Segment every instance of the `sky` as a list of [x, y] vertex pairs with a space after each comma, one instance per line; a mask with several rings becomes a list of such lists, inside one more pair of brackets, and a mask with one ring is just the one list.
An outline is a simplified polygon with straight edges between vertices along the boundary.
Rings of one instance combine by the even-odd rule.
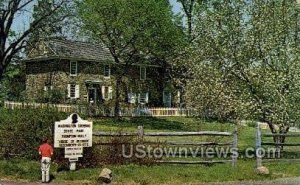
[[179, 3], [177, 3], [177, 0], [169, 0], [172, 6], [173, 6], [172, 9], [174, 13], [179, 13], [181, 11], [181, 7]]
[[[23, 31], [27, 28], [31, 18], [30, 15], [31, 14], [27, 12], [16, 16], [16, 19], [12, 27], [13, 30], [18, 32]], [[181, 7], [177, 2], [177, 0], [169, 0], [172, 6], [172, 9], [174, 13], [179, 13], [181, 11]], [[32, 12], [33, 6], [33, 4], [27, 6], [30, 7], [30, 8]]]

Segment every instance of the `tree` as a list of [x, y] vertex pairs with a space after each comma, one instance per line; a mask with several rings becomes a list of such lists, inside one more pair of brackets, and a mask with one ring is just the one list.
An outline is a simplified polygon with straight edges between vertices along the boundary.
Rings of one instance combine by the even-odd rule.
[[204, 8], [206, 6], [207, 0], [176, 0], [181, 4], [182, 8], [183, 18], [187, 20], [183, 20], [183, 22], [187, 22], [186, 23], [187, 36], [189, 37], [189, 40], [191, 43], [196, 36], [194, 31], [195, 27], [196, 20], [199, 15], [197, 17], [197, 13], [199, 13], [200, 9]]
[[[17, 33], [12, 37], [13, 30], [12, 26], [14, 23], [18, 14], [21, 14], [25, 12], [30, 12], [30, 7], [36, 3], [36, 0], [0, 0], [0, 81], [2, 80], [4, 72], [12, 61], [15, 56], [24, 48], [29, 35], [30, 35], [35, 31], [41, 30], [47, 21], [69, 1], [67, 0], [55, 0], [51, 1], [51, 8], [46, 10], [35, 18], [29, 25], [27, 29], [21, 32]], [[50, 24], [54, 25], [58, 22], [53, 22]]]
[[120, 85], [123, 77], [126, 73], [129, 66], [134, 63], [139, 63], [152, 62], [152, 64], [165, 65], [167, 61], [171, 58], [181, 41], [182, 37], [182, 32], [173, 20], [173, 15], [169, 4], [167, 1], [155, 0], [102, 0], [87, 0], [83, 2], [78, 2], [79, 13], [82, 19], [84, 29], [88, 32], [91, 38], [104, 44], [109, 50], [116, 64], [121, 64], [116, 73], [116, 88], [115, 115], [117, 116], [120, 110]]
[[2, 89], [0, 92], [0, 100], [5, 99], [5, 100], [14, 101], [24, 101], [25, 99], [25, 92], [24, 94], [26, 81], [25, 76], [25, 72], [24, 65], [22, 65], [19, 63], [12, 63], [14, 64], [10, 64], [6, 71], [6, 73], [4, 75], [2, 83], [1, 83], [3, 91]]
[[178, 1], [182, 6], [183, 11], [185, 16], [187, 20], [187, 30], [189, 37], [192, 37], [192, 32], [193, 18], [194, 8], [196, 1], [197, 0], [178, 0]]
[[[215, 1], [208, 3], [208, 7], [199, 14], [203, 16], [197, 20], [198, 21], [197, 30], [199, 37], [195, 42], [188, 60], [193, 67], [190, 72], [196, 77], [205, 69], [210, 69], [214, 72], [206, 77], [200, 83], [195, 79], [190, 81], [189, 88], [189, 97], [193, 97], [198, 96], [199, 92], [204, 91], [198, 99], [197, 105], [212, 99], [210, 106], [212, 111], [217, 112], [229, 99], [232, 105], [225, 104], [226, 112], [234, 109], [234, 114], [227, 114], [223, 115], [225, 119], [230, 119], [234, 118], [243, 119], [255, 119], [268, 123], [270, 129], [272, 133], [287, 133], [291, 125], [299, 124], [300, 76], [299, 49], [300, 11], [296, 5], [296, 1], [286, 1], [282, 0], [266, 1], [254, 0], [250, 2], [246, 2], [237, 0], [229, 1]], [[284, 142], [285, 137], [276, 137], [273, 139], [280, 142]], [[190, 101], [190, 105], [195, 106]], [[202, 84], [195, 86], [198, 83]]]

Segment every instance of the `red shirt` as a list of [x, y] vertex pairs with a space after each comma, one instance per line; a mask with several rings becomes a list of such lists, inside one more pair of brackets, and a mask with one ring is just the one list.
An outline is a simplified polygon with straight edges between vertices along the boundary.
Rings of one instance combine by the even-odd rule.
[[39, 150], [40, 155], [42, 155], [42, 157], [49, 157], [50, 157], [50, 159], [53, 154], [53, 150], [52, 146], [47, 143], [43, 143], [45, 144], [40, 145]]

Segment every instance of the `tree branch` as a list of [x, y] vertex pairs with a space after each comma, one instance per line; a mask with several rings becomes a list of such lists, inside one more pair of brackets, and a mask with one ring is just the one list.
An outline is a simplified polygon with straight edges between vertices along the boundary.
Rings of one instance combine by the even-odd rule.
[[[19, 51], [20, 49], [16, 51], [13, 50], [15, 50], [19, 48], [20, 47], [17, 47], [21, 42], [23, 43], [25, 42], [22, 42], [34, 29], [38, 28], [39, 24], [54, 13], [59, 9], [63, 6], [62, 5], [67, 1], [61, 1], [57, 6], [50, 11], [33, 22], [32, 23], [30, 27], [24, 32], [23, 33], [20, 37], [7, 48], [5, 52], [5, 55], [10, 55], [10, 53], [15, 53]], [[5, 62], [5, 61], [6, 60], [2, 61]]]

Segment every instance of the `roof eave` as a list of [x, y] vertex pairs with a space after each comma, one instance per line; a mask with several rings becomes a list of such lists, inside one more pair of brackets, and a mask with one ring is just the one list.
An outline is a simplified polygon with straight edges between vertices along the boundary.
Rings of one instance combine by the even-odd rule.
[[92, 59], [83, 58], [69, 57], [54, 56], [50, 56], [48, 57], [44, 57], [30, 58], [22, 60], [24, 62], [34, 62], [38, 61], [55, 60], [55, 59], [62, 60], [70, 60], [83, 61], [100, 62], [106, 61], [110, 61], [110, 63], [114, 61], [113, 60], [107, 59], [100, 60]]

